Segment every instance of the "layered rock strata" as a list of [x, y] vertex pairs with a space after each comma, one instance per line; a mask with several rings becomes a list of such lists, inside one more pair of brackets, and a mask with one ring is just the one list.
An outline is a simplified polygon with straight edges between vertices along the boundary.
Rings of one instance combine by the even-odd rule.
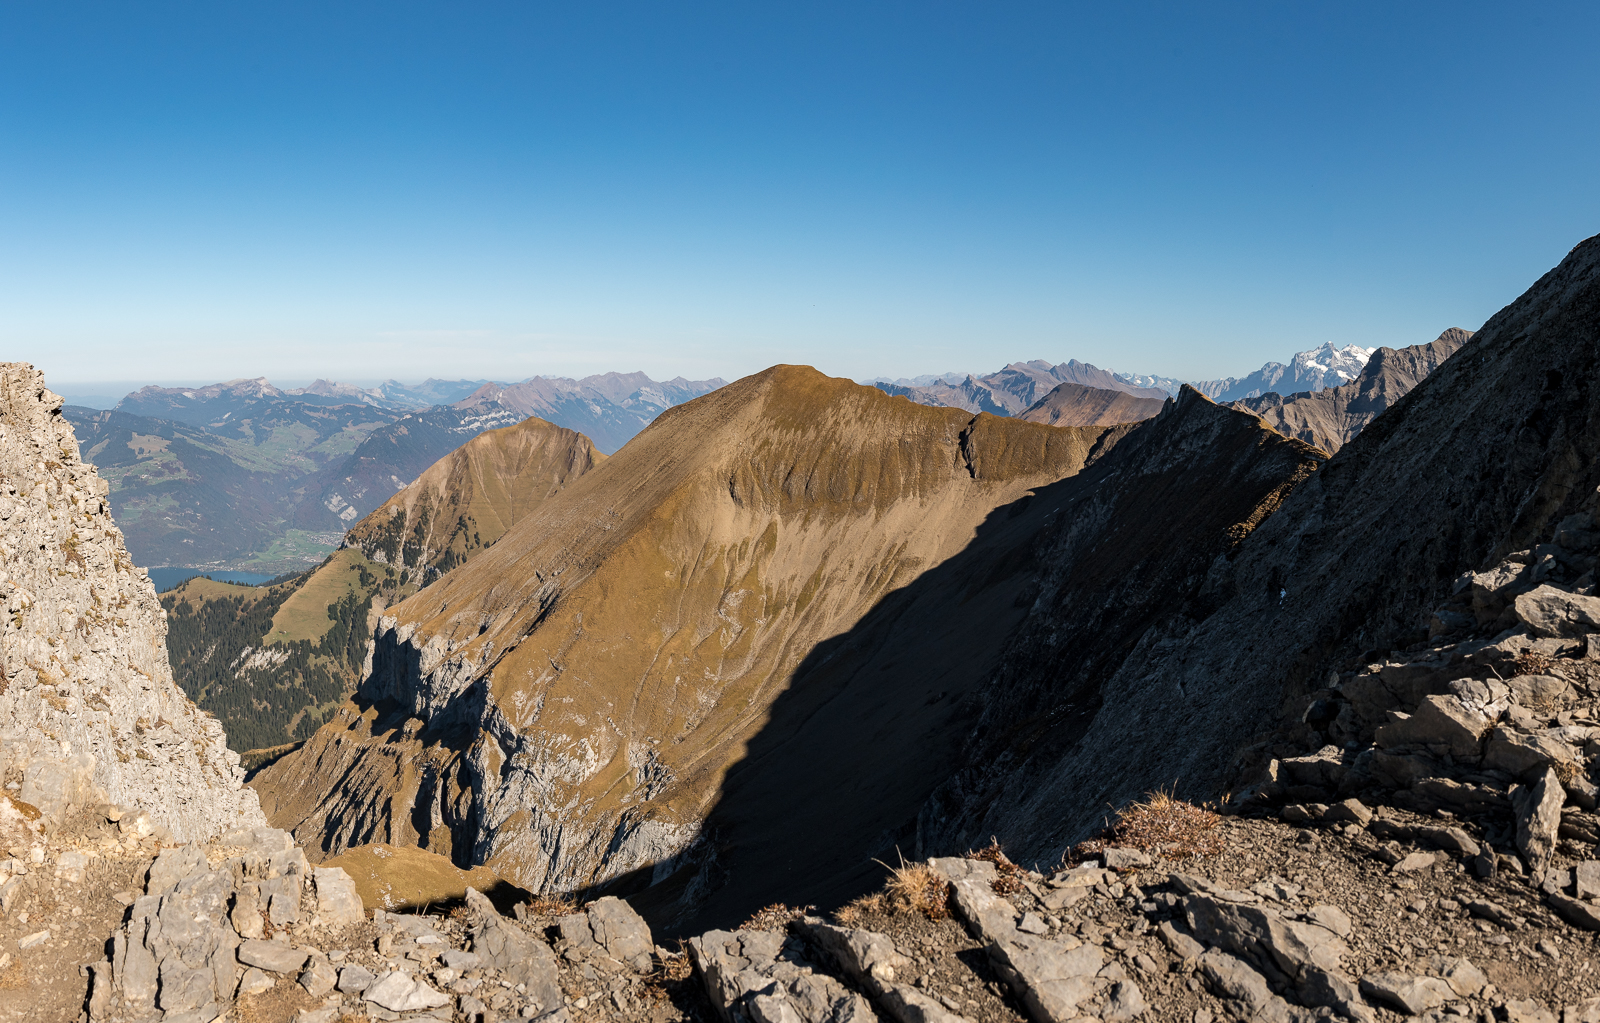
[[104, 801], [137, 807], [181, 839], [199, 839], [264, 823], [254, 792], [242, 787], [238, 757], [227, 749], [221, 725], [195, 708], [173, 681], [165, 648], [166, 620], [148, 576], [132, 564], [105, 502], [106, 486], [93, 467], [80, 461], [71, 426], [60, 416], [61, 398], [47, 390], [41, 374], [26, 364], [0, 363], [0, 593], [6, 615], [0, 623], [0, 758], [22, 773], [20, 798], [56, 811]]

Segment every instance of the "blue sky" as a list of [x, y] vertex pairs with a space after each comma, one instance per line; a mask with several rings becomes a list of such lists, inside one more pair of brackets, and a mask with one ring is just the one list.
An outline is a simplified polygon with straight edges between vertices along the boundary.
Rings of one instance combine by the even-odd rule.
[[1401, 345], [1426, 341], [1448, 326], [1476, 327], [1600, 225], [1600, 78], [1593, 74], [1600, 5], [887, 3], [146, 4], [15, 3], [0, 7], [0, 337], [6, 357], [36, 362], [55, 381], [203, 381], [264, 374], [279, 380], [571, 375], [615, 369], [732, 378], [780, 361], [853, 377], [992, 368], [1018, 358], [1081, 359], [1114, 369], [1199, 378], [1241, 373], [1322, 342]]

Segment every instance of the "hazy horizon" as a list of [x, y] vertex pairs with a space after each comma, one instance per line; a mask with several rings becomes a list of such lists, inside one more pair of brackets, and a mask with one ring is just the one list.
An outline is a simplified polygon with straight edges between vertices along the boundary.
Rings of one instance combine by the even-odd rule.
[[0, 223], [0, 344], [57, 380], [504, 378], [640, 370], [656, 378], [735, 378], [783, 361], [858, 380], [1036, 358], [1199, 380], [1236, 374], [1322, 343], [1404, 347], [1456, 326], [1474, 329], [1599, 227], [1600, 85], [1587, 70], [1600, 9], [1573, 3], [1526, 9], [1447, 4], [1111, 8], [1087, 5], [622, 5], [606, 9], [241, 3], [219, 7], [156, 3], [102, 7], [91, 20], [49, 5], [0, 10]]

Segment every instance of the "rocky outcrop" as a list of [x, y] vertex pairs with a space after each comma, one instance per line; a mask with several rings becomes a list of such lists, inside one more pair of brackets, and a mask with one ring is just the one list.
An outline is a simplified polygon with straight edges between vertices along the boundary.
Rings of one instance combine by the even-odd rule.
[[103, 801], [136, 807], [180, 839], [200, 839], [264, 823], [254, 792], [243, 787], [238, 757], [227, 749], [220, 724], [197, 710], [172, 681], [165, 644], [166, 620], [149, 578], [132, 563], [105, 505], [106, 486], [93, 467], [80, 462], [72, 429], [60, 415], [61, 399], [46, 388], [41, 374], [26, 364], [0, 364], [0, 596], [6, 607], [0, 626], [0, 769], [18, 774], [21, 797], [55, 813]]
[[1274, 392], [1235, 401], [1234, 406], [1260, 416], [1277, 431], [1333, 453], [1360, 433], [1372, 420], [1404, 396], [1473, 337], [1472, 332], [1453, 327], [1443, 332], [1434, 342], [1396, 350], [1386, 347], [1375, 349], [1358, 376], [1349, 383], [1322, 390], [1292, 393], [1286, 397]]

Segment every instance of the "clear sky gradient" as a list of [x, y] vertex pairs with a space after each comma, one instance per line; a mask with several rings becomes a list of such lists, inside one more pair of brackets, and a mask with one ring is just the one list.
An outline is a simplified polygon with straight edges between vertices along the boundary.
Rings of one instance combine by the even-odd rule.
[[612, 370], [731, 379], [776, 362], [803, 362], [844, 377], [993, 369], [1016, 358], [1081, 359], [1112, 369], [1199, 378], [1238, 374], [1322, 342], [1411, 345], [1454, 325], [1475, 328], [1600, 226], [1600, 4], [1478, 4], [656, 3], [17, 3], [0, 6], [0, 353], [40, 365], [53, 381], [207, 381], [264, 374], [282, 380], [573, 375]]

